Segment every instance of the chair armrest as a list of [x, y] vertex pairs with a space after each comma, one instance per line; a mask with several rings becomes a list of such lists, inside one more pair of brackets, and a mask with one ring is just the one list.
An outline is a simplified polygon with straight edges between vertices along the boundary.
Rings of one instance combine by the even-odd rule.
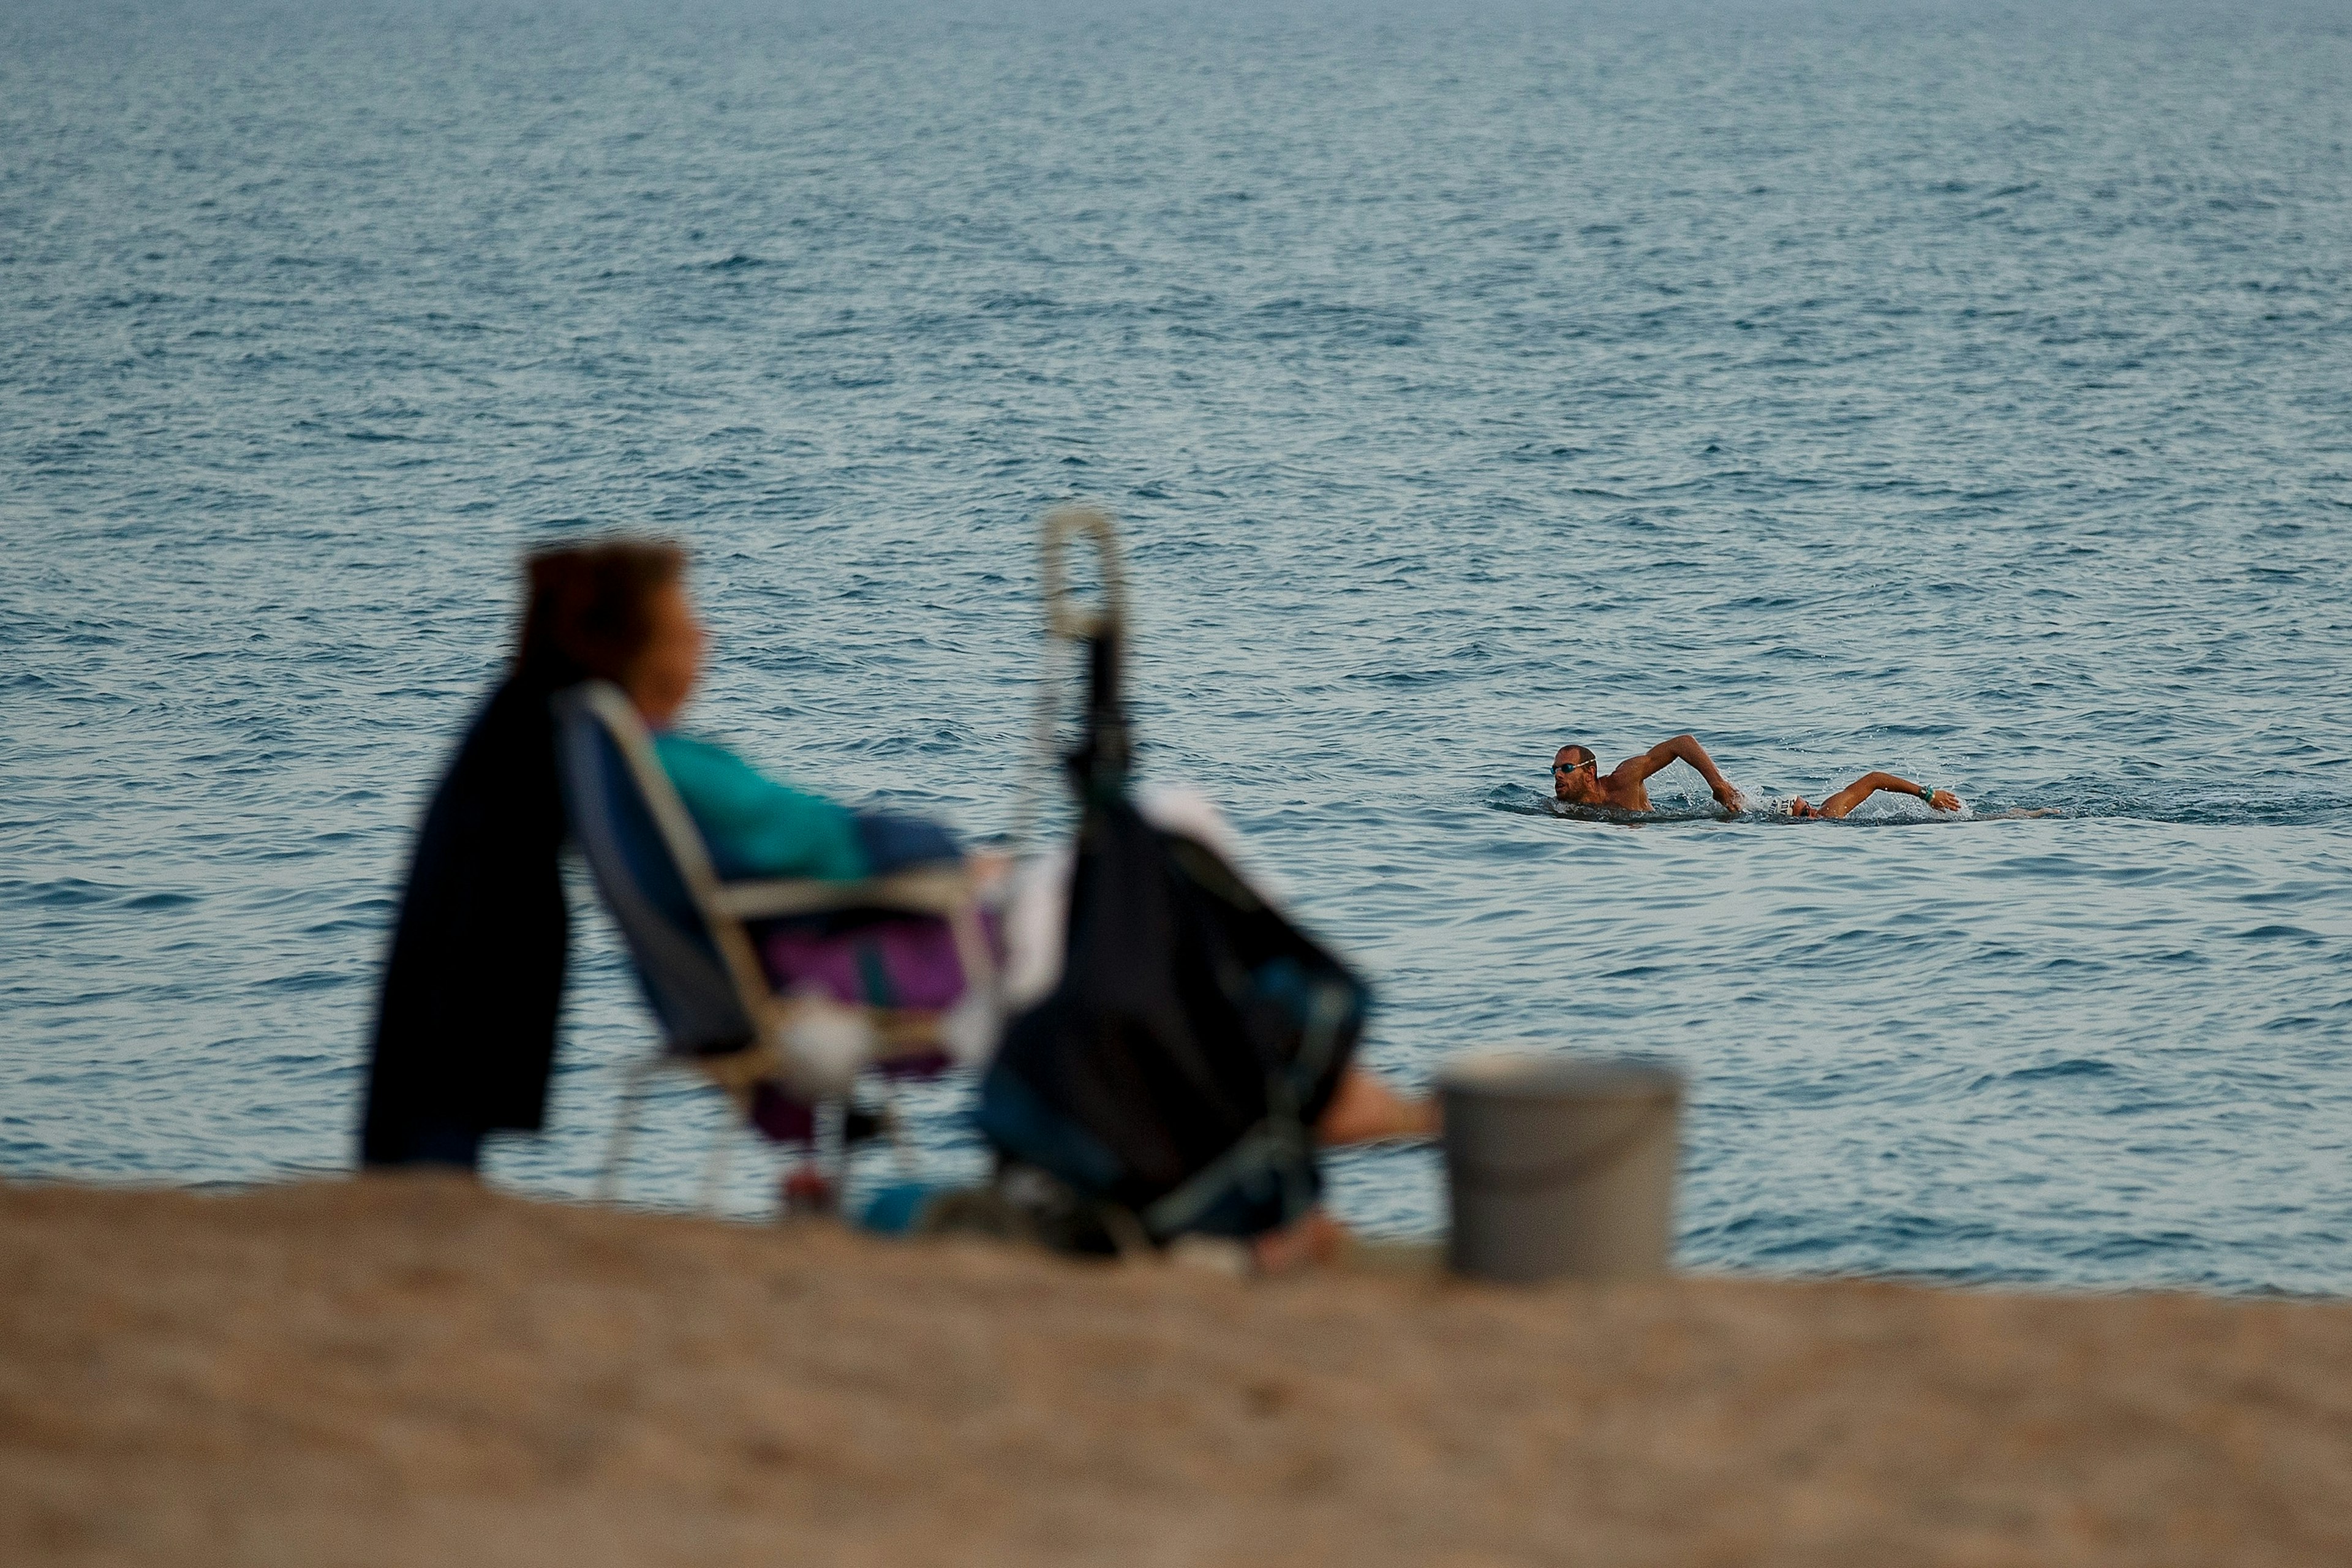
[[946, 917], [973, 902], [972, 880], [961, 863], [951, 863], [856, 881], [838, 882], [806, 879], [778, 879], [722, 883], [712, 899], [718, 910], [740, 920], [769, 919], [847, 909], [885, 909]]

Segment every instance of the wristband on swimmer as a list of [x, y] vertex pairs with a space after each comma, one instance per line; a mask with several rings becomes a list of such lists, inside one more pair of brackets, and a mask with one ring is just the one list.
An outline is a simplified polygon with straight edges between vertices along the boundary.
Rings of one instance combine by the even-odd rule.
[[1931, 786], [1920, 785], [1916, 792], [1920, 799], [1932, 805], [1935, 792]]

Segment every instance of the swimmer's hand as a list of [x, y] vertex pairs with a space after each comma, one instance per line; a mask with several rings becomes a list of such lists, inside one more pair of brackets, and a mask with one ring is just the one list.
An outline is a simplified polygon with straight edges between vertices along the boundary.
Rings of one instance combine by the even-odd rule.
[[1712, 792], [1715, 799], [1729, 815], [1737, 816], [1744, 809], [1746, 804], [1743, 796], [1727, 779], [1715, 784]]
[[1933, 792], [1929, 804], [1932, 810], [1939, 812], [1955, 812], [1960, 809], [1961, 803], [1955, 794], [1948, 790], [1938, 789]]

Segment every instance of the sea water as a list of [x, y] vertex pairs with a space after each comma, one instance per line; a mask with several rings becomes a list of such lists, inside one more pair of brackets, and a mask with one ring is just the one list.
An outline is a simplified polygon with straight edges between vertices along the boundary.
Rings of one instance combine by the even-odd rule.
[[[1054, 5], [27, 4], [0, 13], [0, 1163], [8, 1177], [232, 1185], [347, 1166], [374, 983], [419, 809], [511, 630], [517, 552], [596, 525], [683, 538], [718, 646], [693, 724], [781, 774], [845, 798], [939, 812], [978, 838], [1011, 826], [1043, 653], [1034, 532], [1049, 504], [1087, 496], [1121, 516], [1138, 621], [1132, 684], [1146, 773], [1211, 791], [1307, 922], [1377, 983], [1371, 1063], [1420, 1084], [1453, 1052], [1503, 1044], [1661, 1058], [1688, 1074], [1678, 1257], [1693, 1268], [2341, 1292], [2352, 1268], [2352, 26], [2341, 6], [1932, 4]], [[547, 1134], [494, 1142], [492, 1179], [536, 1194], [586, 1192], [647, 1022], [610, 928], [575, 878], [581, 940]], [[1883, 766], [1963, 797], [1958, 821], [1884, 795], [1850, 822], [1716, 821], [1686, 769], [1654, 780], [1655, 819], [1597, 824], [1547, 810], [1549, 757], [1571, 739], [1616, 760], [1686, 730], [1765, 805]], [[689, 1084], [659, 1082], [629, 1184], [643, 1202], [689, 1201], [719, 1110]], [[1427, 1234], [1444, 1214], [1433, 1158], [1402, 1150], [1338, 1162], [1339, 1208], [1375, 1232]], [[918, 1167], [950, 1176], [979, 1165], [953, 1081], [915, 1096]], [[761, 1213], [775, 1164], [747, 1151], [720, 1182], [722, 1207]]]

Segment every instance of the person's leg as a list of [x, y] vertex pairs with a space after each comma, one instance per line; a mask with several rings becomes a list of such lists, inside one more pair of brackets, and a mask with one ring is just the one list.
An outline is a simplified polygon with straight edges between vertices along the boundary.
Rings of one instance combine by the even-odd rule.
[[1352, 1062], [1343, 1075], [1335, 1095], [1316, 1126], [1317, 1142], [1327, 1146], [1395, 1138], [1423, 1138], [1436, 1135], [1441, 1116], [1434, 1098], [1409, 1099], [1397, 1093], [1370, 1071]]
[[[1315, 1130], [1317, 1142], [1323, 1145], [1433, 1137], [1439, 1130], [1440, 1111], [1434, 1097], [1412, 1099], [1399, 1094], [1369, 1070], [1351, 1062]], [[1261, 1274], [1279, 1274], [1306, 1266], [1332, 1263], [1347, 1243], [1348, 1231], [1319, 1204], [1290, 1224], [1252, 1237], [1249, 1244], [1254, 1266]]]

